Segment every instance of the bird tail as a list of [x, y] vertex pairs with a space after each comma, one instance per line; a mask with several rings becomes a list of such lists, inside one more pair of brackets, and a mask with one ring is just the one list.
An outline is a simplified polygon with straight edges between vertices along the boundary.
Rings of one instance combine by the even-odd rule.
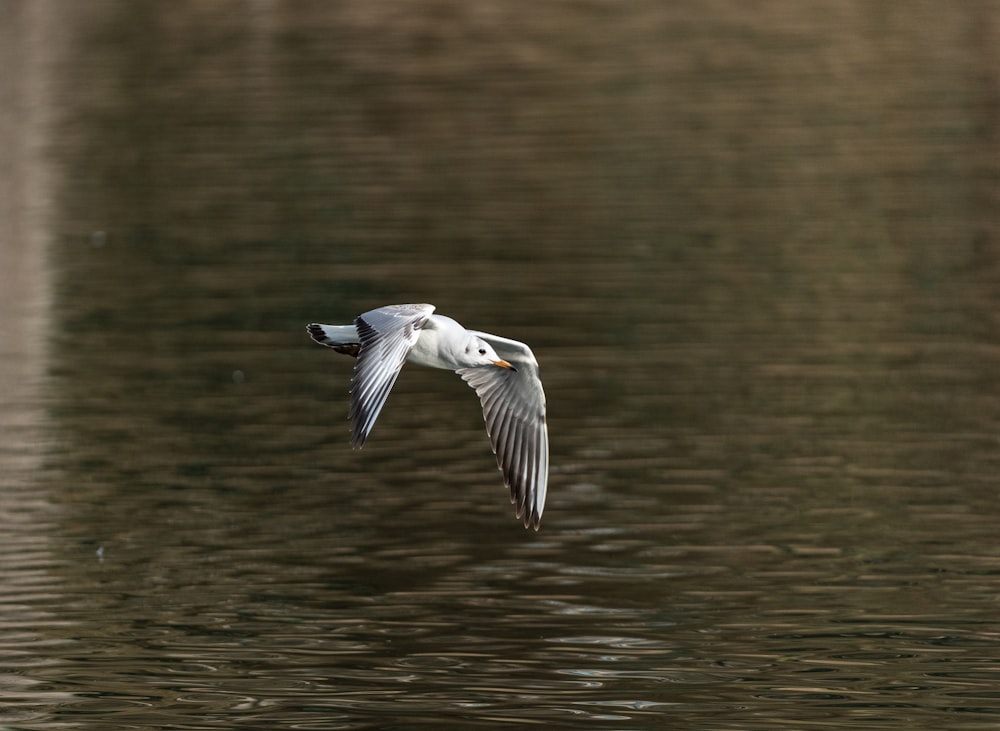
[[307, 331], [312, 339], [318, 343], [332, 348], [337, 352], [357, 357], [360, 350], [360, 339], [358, 335], [357, 328], [353, 325], [338, 326], [314, 323], [310, 323], [307, 327]]

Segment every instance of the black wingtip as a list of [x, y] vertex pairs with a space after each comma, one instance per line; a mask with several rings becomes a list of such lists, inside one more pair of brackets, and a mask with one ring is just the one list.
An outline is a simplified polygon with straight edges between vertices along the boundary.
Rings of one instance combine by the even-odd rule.
[[541, 514], [537, 512], [533, 507], [525, 517], [525, 528], [531, 527], [536, 533], [540, 528], [541, 518]]
[[516, 495], [511, 494], [511, 501], [515, 506], [515, 517], [522, 521], [525, 529], [531, 528], [536, 532], [540, 529], [541, 514], [535, 511], [535, 506], [531, 505], [526, 502], [518, 504]]

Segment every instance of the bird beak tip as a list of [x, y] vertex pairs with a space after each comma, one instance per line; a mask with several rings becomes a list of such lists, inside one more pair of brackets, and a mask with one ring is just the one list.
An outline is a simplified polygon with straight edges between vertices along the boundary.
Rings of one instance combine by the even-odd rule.
[[494, 361], [494, 365], [503, 368], [516, 372], [516, 368], [513, 367], [510, 363], [505, 360], [500, 359], [502, 360]]

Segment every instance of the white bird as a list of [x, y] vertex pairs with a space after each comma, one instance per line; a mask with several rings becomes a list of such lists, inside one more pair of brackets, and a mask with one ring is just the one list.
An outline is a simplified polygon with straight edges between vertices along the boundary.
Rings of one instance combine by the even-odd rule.
[[350, 412], [353, 448], [362, 448], [405, 362], [457, 372], [477, 393], [483, 409], [487, 433], [519, 519], [538, 530], [545, 502], [548, 472], [548, 441], [544, 393], [535, 356], [526, 344], [487, 333], [468, 330], [451, 318], [434, 314], [435, 306], [427, 304], [387, 305], [362, 314], [350, 325], [336, 326], [312, 323], [306, 329], [314, 341], [357, 358], [352, 379]]

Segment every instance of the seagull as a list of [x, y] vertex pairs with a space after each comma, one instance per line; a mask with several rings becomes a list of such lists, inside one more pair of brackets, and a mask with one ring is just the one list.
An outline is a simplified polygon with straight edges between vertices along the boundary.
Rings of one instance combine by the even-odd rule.
[[518, 518], [523, 520], [524, 526], [538, 530], [545, 502], [548, 472], [548, 442], [545, 401], [537, 361], [527, 344], [487, 333], [467, 329], [449, 317], [434, 314], [435, 306], [428, 304], [404, 304], [379, 307], [357, 317], [352, 325], [309, 324], [306, 329], [314, 341], [357, 359], [351, 383], [350, 417], [353, 448], [362, 448], [405, 362], [456, 372], [478, 394], [483, 410], [487, 433]]

